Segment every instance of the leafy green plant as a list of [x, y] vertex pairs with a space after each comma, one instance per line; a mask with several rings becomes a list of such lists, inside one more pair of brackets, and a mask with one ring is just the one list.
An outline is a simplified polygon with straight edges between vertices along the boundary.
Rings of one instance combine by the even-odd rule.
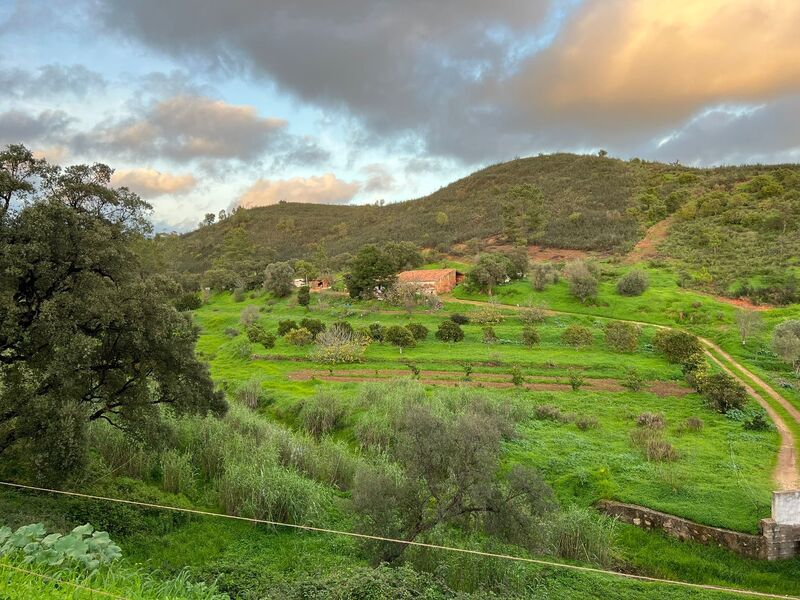
[[643, 389], [645, 382], [644, 378], [638, 370], [634, 368], [627, 368], [620, 384], [627, 389], [634, 392], [637, 392]]
[[562, 334], [561, 338], [563, 343], [569, 346], [576, 348], [588, 346], [593, 343], [593, 336], [591, 330], [586, 327], [576, 324], [572, 324], [567, 327]]
[[461, 342], [464, 338], [464, 333], [460, 326], [452, 320], [443, 321], [439, 326], [435, 336], [438, 340], [445, 342]]
[[20, 527], [14, 531], [7, 527], [0, 527], [0, 555], [8, 555], [23, 554], [25, 563], [39, 563], [52, 566], [61, 565], [67, 562], [75, 562], [87, 569], [94, 570], [103, 564], [107, 564], [121, 557], [121, 549], [111, 541], [107, 532], [97, 531], [89, 524], [76, 527], [68, 534], [52, 533], [48, 535], [43, 524], [37, 523]]
[[521, 386], [525, 382], [525, 378], [522, 369], [517, 365], [513, 365], [511, 372], [511, 379], [512, 383], [516, 386]]
[[584, 382], [584, 378], [582, 372], [577, 369], [569, 369], [568, 376], [569, 385], [573, 391], [578, 391], [582, 386]]
[[535, 328], [531, 327], [524, 327], [522, 333], [522, 340], [523, 344], [530, 348], [534, 346], [539, 345], [540, 341], [540, 337], [539, 333]]

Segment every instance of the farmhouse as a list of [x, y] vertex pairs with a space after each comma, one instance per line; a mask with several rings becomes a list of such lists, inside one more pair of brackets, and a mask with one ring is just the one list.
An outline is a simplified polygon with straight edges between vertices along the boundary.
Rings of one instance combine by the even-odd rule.
[[331, 280], [326, 278], [318, 279], [311, 279], [297, 278], [293, 280], [293, 285], [298, 288], [306, 285], [309, 286], [311, 292], [326, 290], [331, 287]]
[[446, 268], [446, 269], [420, 270], [405, 271], [398, 274], [398, 281], [402, 283], [409, 283], [417, 286], [423, 293], [447, 293], [452, 291], [464, 278], [464, 274], [452, 268]]

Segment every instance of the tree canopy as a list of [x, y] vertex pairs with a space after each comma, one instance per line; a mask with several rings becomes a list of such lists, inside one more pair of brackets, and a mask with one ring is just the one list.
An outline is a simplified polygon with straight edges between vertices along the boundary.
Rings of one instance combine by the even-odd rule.
[[[72, 166], [64, 169], [31, 160], [23, 147], [10, 147], [0, 155], [3, 207], [0, 217], [0, 456], [13, 447], [25, 444], [43, 477], [63, 475], [81, 464], [85, 449], [84, 439], [87, 422], [103, 420], [140, 438], [157, 429], [165, 406], [177, 413], [222, 414], [227, 409], [222, 393], [215, 391], [206, 366], [196, 358], [194, 348], [198, 333], [188, 314], [180, 314], [173, 305], [181, 288], [165, 277], [143, 275], [132, 245], [149, 230], [149, 205], [127, 189], [110, 187], [112, 170], [103, 164]], [[18, 156], [28, 161], [22, 168]]]

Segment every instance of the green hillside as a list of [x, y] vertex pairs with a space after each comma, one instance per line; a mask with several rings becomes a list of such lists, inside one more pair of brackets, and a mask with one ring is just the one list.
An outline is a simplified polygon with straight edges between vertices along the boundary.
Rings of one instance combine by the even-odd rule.
[[[624, 255], [642, 238], [647, 227], [671, 215], [676, 215], [660, 256], [671, 259], [687, 285], [730, 294], [743, 293], [769, 302], [793, 286], [785, 267], [794, 266], [800, 249], [797, 217], [800, 212], [800, 168], [796, 165], [724, 167], [700, 170], [679, 165], [583, 155], [555, 154], [519, 159], [485, 168], [422, 198], [386, 205], [337, 206], [289, 203], [238, 211], [223, 221], [179, 237], [161, 236], [176, 270], [203, 273], [224, 252], [226, 235], [239, 227], [244, 231], [254, 259], [264, 263], [308, 256], [320, 245], [330, 257], [353, 252], [365, 243], [404, 240], [448, 253], [465, 241], [472, 252], [488, 240], [535, 244], [547, 247], [601, 251]], [[527, 224], [531, 214], [538, 223]]]

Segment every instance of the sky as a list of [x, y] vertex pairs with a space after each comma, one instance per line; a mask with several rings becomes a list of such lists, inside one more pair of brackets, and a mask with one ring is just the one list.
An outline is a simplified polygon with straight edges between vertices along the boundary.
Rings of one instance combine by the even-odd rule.
[[67, 3], [33, 0], [0, 0], [0, 145], [22, 143], [56, 164], [103, 162], [115, 168], [114, 185], [129, 187], [151, 203], [157, 231], [185, 231], [195, 227], [205, 213], [286, 201], [343, 204], [398, 201], [423, 196], [483, 166], [523, 156], [560, 151], [587, 153], [605, 149], [613, 156], [703, 165], [800, 162], [800, 3], [796, 0], [347, 0], [74, 0]]

